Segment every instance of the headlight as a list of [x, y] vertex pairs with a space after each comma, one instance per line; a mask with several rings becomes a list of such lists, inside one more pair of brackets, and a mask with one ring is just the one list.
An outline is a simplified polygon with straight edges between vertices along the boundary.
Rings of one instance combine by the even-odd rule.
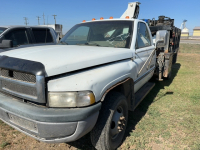
[[50, 92], [48, 93], [48, 97], [49, 107], [78, 107], [87, 106], [92, 104], [95, 103], [95, 98], [93, 93], [89, 91], [84, 91], [80, 92]]

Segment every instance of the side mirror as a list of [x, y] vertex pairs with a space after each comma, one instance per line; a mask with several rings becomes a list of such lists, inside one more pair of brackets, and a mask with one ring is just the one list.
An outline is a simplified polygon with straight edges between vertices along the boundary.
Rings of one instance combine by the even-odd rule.
[[13, 47], [13, 43], [12, 40], [2, 40], [2, 43], [0, 44], [0, 48], [4, 49], [5, 48], [9, 48]]
[[167, 46], [168, 42], [167, 43], [168, 39], [168, 31], [166, 30], [159, 30], [161, 31], [157, 31], [156, 34], [156, 41], [155, 39], [156, 48], [159, 48]]

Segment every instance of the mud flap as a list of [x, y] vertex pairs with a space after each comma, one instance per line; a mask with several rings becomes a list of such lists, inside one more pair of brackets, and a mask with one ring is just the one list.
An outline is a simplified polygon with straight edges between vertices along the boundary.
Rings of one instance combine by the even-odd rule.
[[163, 77], [168, 78], [171, 72], [172, 64], [173, 57], [173, 53], [166, 53], [164, 54], [165, 60], [164, 64]]

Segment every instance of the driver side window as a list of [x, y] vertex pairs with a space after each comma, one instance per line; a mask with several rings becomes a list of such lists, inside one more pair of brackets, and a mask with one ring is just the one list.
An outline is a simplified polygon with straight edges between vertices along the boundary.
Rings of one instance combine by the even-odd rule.
[[138, 23], [137, 36], [136, 47], [137, 49], [140, 48], [151, 46], [151, 41], [149, 32], [147, 27], [145, 23], [141, 22]]
[[15, 29], [17, 30], [13, 30], [4, 35], [4, 39], [7, 40], [12, 40], [13, 43], [13, 47], [16, 47], [20, 45], [29, 44], [26, 31], [25, 29]]

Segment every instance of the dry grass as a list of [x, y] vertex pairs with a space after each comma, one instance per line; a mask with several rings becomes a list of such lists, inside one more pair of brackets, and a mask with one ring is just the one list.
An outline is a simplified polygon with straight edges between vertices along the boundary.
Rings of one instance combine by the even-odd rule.
[[200, 44], [181, 44], [180, 47], [180, 53], [189, 53], [196, 54], [200, 54]]
[[[156, 82], [156, 85], [134, 112], [130, 112], [129, 117], [129, 121], [125, 140], [119, 149], [141, 150], [145, 149], [160, 150], [176, 149], [200, 150], [200, 80], [200, 45], [190, 44], [181, 44], [177, 63], [173, 66], [172, 79], [161, 82]], [[0, 149], [25, 149], [40, 149], [38, 150], [49, 149], [53, 150], [61, 149], [65, 150], [86, 149], [93, 149], [89, 141], [89, 137], [88, 135], [76, 142], [73, 142], [69, 144], [64, 143], [60, 144], [48, 144], [37, 141], [13, 129], [0, 121]]]

